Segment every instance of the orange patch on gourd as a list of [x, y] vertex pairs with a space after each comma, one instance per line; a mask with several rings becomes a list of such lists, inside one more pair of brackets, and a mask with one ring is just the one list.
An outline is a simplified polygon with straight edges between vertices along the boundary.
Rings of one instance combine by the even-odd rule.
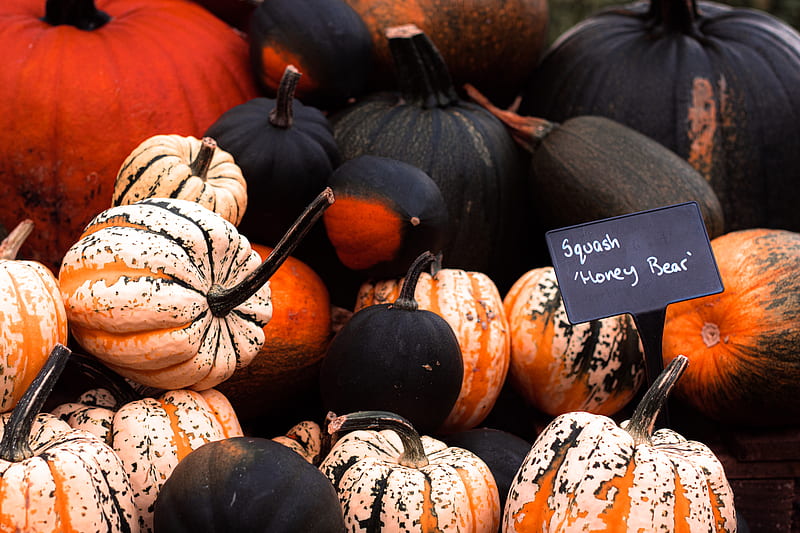
[[187, 436], [179, 422], [179, 417], [177, 413], [178, 409], [175, 404], [162, 402], [162, 406], [168, 418], [172, 436], [171, 441], [179, 461], [193, 451], [192, 447]]
[[337, 197], [336, 202], [324, 212], [323, 218], [326, 230], [340, 260], [347, 267], [356, 270], [363, 270], [384, 261], [393, 260], [401, 245], [404, 221], [399, 218], [397, 213], [387, 205], [368, 199], [352, 197]]
[[597, 499], [607, 500], [611, 494], [611, 490], [615, 489], [608, 506], [603, 510], [599, 517], [608, 527], [599, 531], [613, 531], [618, 530], [623, 525], [627, 523], [631, 508], [631, 498], [628, 490], [635, 484], [635, 475], [634, 477], [635, 464], [632, 458], [628, 462], [626, 471], [624, 475], [615, 477], [605, 482], [597, 492]]
[[431, 495], [432, 488], [429, 480], [426, 478], [424, 481], [422, 508], [420, 518], [420, 530], [424, 532], [435, 533], [441, 532], [438, 526], [438, 520]]
[[264, 85], [275, 90], [280, 86], [280, 81], [287, 66], [292, 65], [302, 74], [298, 81], [296, 89], [297, 94], [300, 95], [314, 90], [317, 86], [315, 80], [308, 74], [309, 70], [304, 64], [304, 60], [291, 51], [274, 45], [262, 47], [261, 51], [262, 73], [261, 80]]
[[688, 111], [688, 117], [689, 128], [687, 134], [690, 141], [688, 160], [692, 166], [706, 178], [710, 178], [713, 165], [713, 157], [715, 137], [719, 126], [717, 109], [713, 87], [709, 80], [704, 78], [694, 78], [691, 93], [691, 105]]
[[65, 533], [78, 533], [71, 522], [70, 507], [69, 496], [70, 492], [64, 488], [68, 481], [64, 473], [57, 468], [53, 464], [48, 462], [49, 469], [54, 482], [55, 488], [54, 490], [55, 496], [53, 500], [54, 504], [54, 509], [58, 518], [58, 531]]
[[673, 513], [675, 520], [673, 533], [691, 533], [691, 530], [687, 521], [687, 518], [690, 514], [690, 503], [687, 497], [687, 494], [681, 482], [680, 476], [676, 472], [675, 481], [675, 503]]
[[534, 481], [537, 487], [534, 497], [529, 501], [525, 502], [513, 516], [513, 530], [522, 532], [547, 530], [545, 526], [551, 522], [555, 511], [548, 501], [551, 495], [557, 494], [558, 490], [555, 484], [555, 479], [563, 463], [570, 448], [569, 444], [564, 444], [557, 449], [552, 460], [548, 462], [545, 469]]

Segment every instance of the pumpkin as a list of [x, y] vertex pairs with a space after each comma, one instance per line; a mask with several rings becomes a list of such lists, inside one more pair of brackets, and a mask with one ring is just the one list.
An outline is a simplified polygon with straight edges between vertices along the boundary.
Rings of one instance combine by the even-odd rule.
[[268, 279], [283, 262], [299, 240], [333, 200], [329, 190], [324, 190], [301, 216], [269, 258], [263, 262], [247, 240], [231, 223], [195, 202], [185, 200], [150, 198], [130, 205], [113, 207], [102, 212], [87, 227], [82, 237], [67, 251], [59, 275], [59, 283], [74, 338], [84, 349], [121, 375], [144, 385], [165, 389], [193, 388], [199, 390], [210, 388], [230, 377], [237, 367], [249, 364], [264, 343], [263, 328], [272, 316]]
[[666, 427], [653, 432], [655, 421], [669, 391], [689, 361], [682, 355], [675, 358], [657, 378], [642, 399], [628, 421], [618, 425], [608, 417], [580, 411], [563, 414], [553, 420], [536, 439], [510, 488], [503, 514], [503, 531], [540, 531], [544, 533], [560, 531], [701, 531], [736, 532], [736, 523], [733, 494], [720, 461], [704, 443], [687, 439]]
[[362, 410], [388, 410], [410, 420], [415, 427], [426, 432], [435, 432], [443, 425], [458, 398], [463, 380], [464, 368], [459, 342], [452, 328], [444, 318], [434, 312], [420, 308], [415, 298], [416, 287], [423, 269], [434, 260], [434, 256], [427, 252], [420, 255], [409, 268], [399, 295], [394, 302], [367, 306], [354, 313], [336, 334], [329, 345], [320, 370], [320, 386], [323, 408], [333, 412], [350, 412]]
[[366, 277], [379, 278], [402, 276], [411, 262], [420, 254], [428, 250], [435, 254], [441, 251], [450, 229], [446, 202], [439, 187], [425, 172], [410, 164], [390, 158], [370, 155], [362, 155], [345, 162], [334, 171], [327, 182], [338, 200], [323, 216], [325, 230], [341, 262], [348, 268], [362, 272]]
[[576, 116], [558, 123], [497, 108], [472, 86], [467, 86], [467, 92], [474, 100], [489, 109], [507, 125], [516, 139], [531, 155], [529, 176], [535, 217], [542, 232], [549, 230], [689, 201], [697, 202], [710, 238], [721, 235], [724, 230], [724, 212], [714, 189], [689, 163], [665, 147], [635, 130], [615, 121], [599, 116]]
[[[241, 419], [269, 418], [272, 426], [279, 421], [310, 414], [309, 404], [318, 405], [318, 379], [321, 363], [333, 334], [331, 327], [331, 307], [326, 286], [313, 269], [295, 257], [289, 256], [270, 278], [270, 289], [273, 311], [270, 321], [263, 328], [265, 340], [259, 352], [247, 366], [235, 370], [232, 376], [215, 387], [230, 400]], [[270, 255], [272, 248], [253, 243], [252, 248], [264, 259]]]
[[407, 25], [387, 29], [386, 36], [393, 54], [399, 90], [370, 92], [352, 105], [331, 116], [335, 137], [345, 161], [365, 154], [387, 157], [408, 163], [428, 174], [439, 187], [447, 205], [451, 229], [443, 249], [444, 267], [482, 272], [489, 275], [502, 291], [520, 272], [527, 249], [517, 244], [524, 239], [522, 219], [527, 204], [526, 157], [501, 122], [480, 106], [460, 99], [451, 80], [448, 67], [431, 39], [417, 27]]
[[522, 88], [530, 71], [536, 66], [546, 45], [549, 10], [546, 0], [409, 0], [402, 2], [390, 0], [345, 0], [364, 20], [371, 33], [375, 51], [373, 84], [384, 88], [391, 87], [393, 72], [392, 53], [385, 40], [384, 29], [410, 23], [422, 29], [436, 43], [450, 68], [457, 85], [470, 81], [495, 98], [510, 103]]
[[473, 531], [477, 533], [495, 533], [500, 521], [499, 496], [494, 478], [489, 468], [477, 455], [463, 448], [449, 447], [443, 442], [426, 435], [420, 436], [409, 421], [391, 412], [361, 411], [333, 418], [328, 425], [328, 430], [336, 439], [329, 453], [319, 467], [337, 490], [348, 531], [378, 532], [385, 531], [421, 532], [438, 531]]
[[280, 435], [271, 439], [293, 450], [310, 463], [315, 465], [319, 463], [327, 452], [325, 448], [327, 441], [319, 424], [313, 421], [307, 420], [296, 423], [284, 435]]
[[248, 29], [251, 62], [255, 78], [264, 94], [274, 97], [286, 66], [292, 65], [305, 74], [297, 84], [297, 95], [305, 103], [328, 111], [342, 107], [365, 92], [370, 71], [373, 44], [369, 31], [361, 18], [346, 2], [339, 0], [271, 0], [259, 3], [252, 12]]
[[[464, 369], [459, 395], [445, 421], [438, 431], [444, 433], [461, 431], [475, 427], [484, 420], [492, 409], [506, 379], [509, 366], [511, 336], [500, 293], [492, 280], [481, 272], [442, 268], [435, 264], [430, 273], [421, 272], [413, 295], [420, 309], [428, 310], [444, 318], [453, 330], [459, 343]], [[406, 278], [364, 282], [360, 288], [355, 307], [355, 312], [372, 305], [386, 305], [398, 298]]]
[[247, 185], [240, 169], [230, 154], [217, 148], [216, 141], [208, 136], [202, 139], [189, 136], [159, 134], [149, 138], [136, 147], [124, 161], [116, 177], [112, 206], [127, 205], [150, 197], [177, 198], [194, 201], [219, 214], [234, 225], [238, 225], [247, 207]]
[[800, 417], [800, 310], [800, 233], [762, 228], [731, 232], [712, 240], [711, 244], [724, 288], [722, 293], [672, 304], [667, 308], [662, 346], [665, 362], [684, 352], [692, 364], [676, 387], [676, 396], [711, 419], [737, 425], [781, 425], [795, 423]]
[[0, 430], [0, 527], [6, 531], [31, 531], [54, 532], [77, 531], [102, 531], [112, 533], [138, 531], [137, 515], [131, 485], [118, 457], [104, 442], [89, 432], [72, 428], [51, 414], [40, 411], [69, 357], [71, 350], [60, 344], [55, 344], [46, 362], [12, 412], [4, 414]]
[[6, 59], [0, 77], [0, 99], [5, 117], [0, 139], [0, 222], [8, 228], [29, 217], [38, 228], [22, 249], [22, 255], [57, 271], [63, 254], [80, 235], [86, 224], [109, 204], [120, 163], [143, 140], [162, 132], [193, 136], [205, 130], [223, 111], [259, 95], [248, 65], [248, 47], [244, 38], [203, 8], [186, 0], [5, 0], [0, 7], [0, 34]]
[[54, 344], [66, 344], [68, 339], [68, 326], [66, 313], [56, 278], [51, 270], [40, 262], [16, 259], [20, 247], [33, 229], [33, 221], [25, 220], [15, 227], [0, 244], [0, 368], [2, 372], [2, 384], [0, 388], [0, 412], [7, 412], [13, 408], [45, 363]]
[[172, 471], [191, 452], [206, 443], [243, 434], [235, 412], [223, 394], [213, 388], [200, 392], [185, 389], [165, 391], [157, 398], [146, 397], [128, 401], [120, 401], [107, 391], [92, 389], [81, 395], [77, 401], [61, 404], [52, 409], [51, 413], [75, 428], [93, 433], [116, 452], [129, 479], [142, 531], [153, 531], [153, 505], [159, 492]]
[[211, 442], [190, 453], [174, 470], [160, 492], [155, 504], [154, 517], [155, 531], [169, 533], [194, 532], [300, 532], [341, 533], [345, 531], [342, 512], [335, 490], [323, 474], [293, 451], [269, 439], [253, 437], [238, 437]]
[[510, 332], [511, 348], [509, 377], [513, 385], [527, 401], [539, 410], [552, 416], [578, 410], [611, 416], [627, 405], [639, 390], [645, 375], [644, 355], [633, 320], [626, 314], [575, 324], [569, 323], [553, 266], [534, 268], [519, 278], [504, 297], [504, 304]]
[[628, 126], [662, 144], [686, 160], [705, 177], [719, 197], [725, 217], [725, 231], [756, 227], [779, 228], [800, 232], [800, 190], [795, 184], [800, 165], [800, 154], [788, 139], [797, 136], [796, 116], [800, 110], [800, 33], [787, 23], [764, 12], [705, 1], [655, 0], [632, 3], [595, 13], [563, 34], [545, 55], [539, 67], [532, 71], [529, 85], [523, 92], [519, 112], [561, 122], [578, 115], [601, 115]]

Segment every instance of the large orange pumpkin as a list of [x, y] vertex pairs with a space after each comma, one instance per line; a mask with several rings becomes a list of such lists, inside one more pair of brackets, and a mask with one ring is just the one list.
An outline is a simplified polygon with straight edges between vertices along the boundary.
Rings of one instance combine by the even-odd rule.
[[0, 139], [0, 223], [10, 228], [19, 220], [31, 218], [38, 230], [26, 243], [21, 254], [57, 270], [61, 257], [91, 218], [110, 205], [116, 173], [126, 156], [143, 140], [157, 133], [199, 135], [223, 112], [258, 95], [249, 69], [247, 44], [241, 35], [198, 5], [184, 0], [96, 0], [72, 0], [5, 0], [0, 3], [0, 45], [3, 49], [3, 67], [0, 72], [0, 110], [3, 116]]

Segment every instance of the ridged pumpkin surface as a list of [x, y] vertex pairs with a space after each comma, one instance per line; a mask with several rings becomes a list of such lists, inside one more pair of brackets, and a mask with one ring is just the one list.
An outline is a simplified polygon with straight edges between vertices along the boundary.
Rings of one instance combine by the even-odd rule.
[[213, 387], [232, 375], [237, 366], [249, 364], [264, 342], [263, 327], [272, 315], [269, 284], [264, 285], [251, 297], [223, 317], [214, 316], [209, 307], [208, 292], [214, 286], [233, 287], [261, 264], [260, 257], [235, 227], [220, 216], [194, 202], [174, 199], [149, 199], [130, 205], [111, 208], [98, 215], [86, 229], [83, 236], [67, 251], [59, 275], [59, 282], [72, 332], [80, 345], [117, 373], [145, 385], [164, 389], [193, 388], [200, 390]]
[[667, 308], [663, 344], [664, 362], [684, 353], [690, 360], [686, 373], [676, 386], [677, 395], [711, 418], [732, 423], [757, 424], [791, 424], [800, 419], [800, 286], [800, 234], [782, 230], [753, 229], [732, 232], [711, 241], [712, 247], [725, 290], [719, 294], [672, 304]]
[[530, 270], [514, 283], [504, 299], [511, 340], [510, 379], [519, 392], [539, 410], [554, 416], [578, 410], [611, 415], [623, 408], [637, 392], [644, 378], [644, 360], [632, 319], [626, 314], [573, 325], [569, 323], [553, 267], [548, 266]]
[[[510, 335], [500, 294], [492, 280], [483, 273], [458, 269], [439, 269], [434, 276], [422, 272], [416, 286], [415, 295], [419, 308], [434, 312], [446, 320], [453, 330], [460, 345], [464, 367], [464, 373], [461, 390], [455, 404], [440, 430], [446, 433], [473, 428], [484, 420], [495, 404], [508, 372], [510, 352]], [[393, 303], [397, 298], [405, 278], [363, 283], [359, 290], [355, 311], [370, 305]]]

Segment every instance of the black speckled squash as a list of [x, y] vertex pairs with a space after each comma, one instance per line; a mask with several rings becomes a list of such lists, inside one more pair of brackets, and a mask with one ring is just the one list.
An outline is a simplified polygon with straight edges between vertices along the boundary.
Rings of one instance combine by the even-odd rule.
[[340, 260], [347, 267], [377, 279], [403, 275], [416, 257], [427, 249], [435, 254], [441, 251], [449, 230], [449, 220], [446, 203], [438, 186], [425, 172], [410, 164], [386, 157], [362, 155], [345, 162], [335, 170], [328, 182], [336, 198], [336, 203], [322, 216], [325, 228]]
[[764, 12], [698, 0], [651, 0], [608, 9], [594, 14], [563, 34], [551, 47], [534, 73], [521, 101], [519, 112], [561, 122], [579, 115], [600, 115], [616, 120], [660, 142], [690, 162], [711, 183], [723, 205], [726, 232], [756, 226], [800, 231], [800, 189], [796, 182], [800, 167], [800, 151], [792, 140], [798, 138], [797, 118], [800, 114], [800, 34], [788, 24]]
[[408, 270], [400, 295], [394, 303], [368, 306], [354, 313], [331, 341], [320, 371], [322, 401], [324, 409], [338, 413], [366, 410], [380, 410], [391, 411], [408, 419], [420, 432], [433, 433], [443, 424], [458, 398], [463, 378], [463, 361], [458, 341], [453, 330], [446, 320], [432, 311], [418, 309], [414, 294], [421, 271], [435, 259], [429, 251], [420, 255]]
[[596, 116], [579, 116], [570, 118], [561, 124], [535, 117], [528, 117], [496, 108], [473, 88], [468, 86], [469, 95], [491, 110], [507, 124], [517, 140], [532, 154], [530, 172], [534, 207], [543, 229], [547, 230], [689, 201], [697, 201], [710, 238], [723, 234], [723, 211], [716, 193], [703, 177], [686, 161], [662, 145], [633, 129], [607, 118]]
[[503, 289], [506, 280], [519, 274], [523, 269], [515, 269], [525, 248], [519, 245], [525, 194], [519, 191], [525, 187], [526, 157], [500, 121], [480, 106], [459, 98], [442, 57], [427, 35], [412, 25], [389, 28], [386, 32], [398, 74], [399, 92], [373, 92], [331, 117], [336, 139], [345, 160], [365, 154], [379, 155], [407, 162], [423, 170], [437, 183], [447, 203], [452, 229], [443, 253], [443, 267], [484, 272]]
[[204, 444], [188, 455], [178, 464], [164, 484], [155, 503], [154, 514], [154, 529], [156, 533], [252, 532], [277, 533], [281, 532], [340, 533], [345, 531], [342, 511], [336, 491], [324, 474], [293, 450], [269, 439], [252, 437], [235, 437]]
[[250, 15], [249, 35], [251, 60], [255, 79], [267, 96], [274, 96], [286, 65], [294, 65], [305, 75], [297, 87], [298, 97], [305, 103], [329, 110], [338, 108], [365, 92], [371, 64], [373, 46], [371, 36], [364, 22], [350, 6], [341, 0], [270, 0], [260, 2]]

